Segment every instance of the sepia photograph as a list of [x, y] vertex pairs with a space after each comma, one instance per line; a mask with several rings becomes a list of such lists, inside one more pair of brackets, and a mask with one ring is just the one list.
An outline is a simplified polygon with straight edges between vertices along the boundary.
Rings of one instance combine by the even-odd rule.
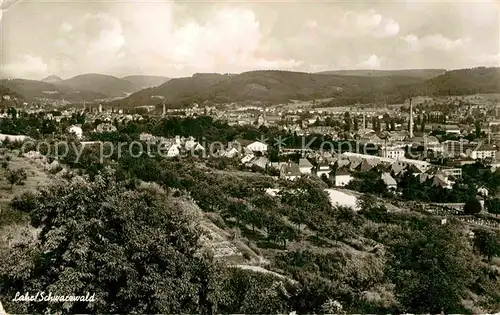
[[500, 314], [500, 2], [496, 0], [91, 0], [0, 0], [0, 314], [19, 314], [429, 314]]

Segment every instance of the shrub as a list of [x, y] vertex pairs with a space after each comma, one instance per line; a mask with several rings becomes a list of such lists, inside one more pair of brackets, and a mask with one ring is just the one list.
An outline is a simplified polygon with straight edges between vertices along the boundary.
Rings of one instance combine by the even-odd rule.
[[25, 212], [29, 212], [36, 207], [36, 195], [32, 192], [26, 192], [20, 196], [16, 196], [11, 202], [10, 204], [12, 208], [21, 211]]
[[23, 169], [19, 169], [15, 170], [7, 170], [6, 179], [10, 184], [12, 189], [14, 185], [24, 185], [24, 184], [27, 179], [27, 174], [25, 170]]

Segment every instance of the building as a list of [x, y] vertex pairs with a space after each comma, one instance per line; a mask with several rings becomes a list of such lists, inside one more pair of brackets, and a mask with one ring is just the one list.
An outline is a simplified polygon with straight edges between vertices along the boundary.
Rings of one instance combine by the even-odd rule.
[[462, 169], [460, 168], [451, 168], [447, 169], [442, 169], [442, 171], [445, 175], [450, 176], [457, 178], [461, 177], [462, 175]]
[[338, 169], [335, 173], [335, 176], [334, 183], [336, 187], [343, 187], [347, 185], [353, 178], [348, 170], [347, 170], [343, 168], [342, 169]]
[[313, 166], [309, 161], [308, 159], [304, 158], [303, 158], [299, 160], [299, 168], [301, 173], [304, 174], [311, 174], [311, 173]]
[[329, 163], [325, 162], [321, 162], [318, 166], [317, 169], [316, 174], [318, 177], [322, 177], [322, 175], [326, 175], [327, 178], [329, 178], [329, 175], [331, 171]]
[[382, 173], [381, 177], [382, 181], [386, 184], [387, 188], [391, 190], [396, 190], [397, 188], [397, 183], [395, 179], [388, 173], [384, 172], [386, 173]]
[[400, 146], [392, 146], [386, 145], [388, 146], [381, 146], [379, 150], [379, 155], [382, 157], [386, 158], [395, 159], [404, 158], [405, 156], [405, 150]]
[[302, 173], [300, 171], [298, 163], [292, 162], [291, 161], [281, 166], [280, 173], [280, 178], [288, 180], [294, 180], [300, 177], [301, 177]]
[[456, 157], [470, 155], [470, 153], [478, 147], [478, 143], [476, 142], [469, 142], [469, 141], [465, 139], [461, 139], [460, 141], [450, 140], [444, 141], [442, 144], [444, 153], [449, 156]]
[[254, 152], [267, 152], [267, 144], [263, 143], [259, 141], [255, 141], [247, 145], [247, 146], [245, 147]]
[[475, 160], [477, 159], [494, 158], [495, 158], [496, 152], [497, 152], [496, 148], [492, 145], [482, 143], [484, 144], [482, 144], [470, 151], [470, 157]]
[[77, 126], [70, 126], [68, 130], [70, 134], [74, 134], [75, 135], [77, 139], [81, 139], [83, 135], [83, 132], [81, 127]]
[[268, 166], [269, 160], [265, 157], [259, 157], [255, 159], [245, 164], [247, 164], [246, 167], [257, 167], [262, 169], [266, 169], [267, 164]]
[[101, 123], [103, 124], [99, 124], [96, 128], [96, 131], [100, 133], [105, 132], [113, 132], [117, 130], [117, 129], [113, 124], [109, 123]]
[[167, 151], [167, 157], [174, 157], [179, 156], [180, 152], [179, 147], [177, 144], [173, 144], [172, 147], [171, 145]]

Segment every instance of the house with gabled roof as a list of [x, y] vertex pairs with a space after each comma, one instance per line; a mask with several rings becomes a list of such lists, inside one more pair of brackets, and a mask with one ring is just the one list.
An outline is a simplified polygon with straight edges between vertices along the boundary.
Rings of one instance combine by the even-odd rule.
[[396, 176], [402, 175], [401, 174], [404, 172], [405, 168], [406, 167], [398, 163], [395, 163], [391, 165], [391, 173], [392, 173]]
[[352, 160], [349, 166], [349, 170], [351, 171], [355, 171], [358, 167], [359, 166], [361, 165], [362, 161], [357, 160], [353, 160], [353, 162]]
[[397, 188], [397, 183], [396, 181], [389, 173], [385, 172], [381, 174], [381, 178], [382, 180], [386, 185], [388, 189], [392, 190], [396, 190]]
[[313, 167], [314, 167], [307, 158], [303, 158], [299, 159], [299, 169], [302, 174], [311, 174]]
[[289, 162], [281, 166], [280, 173], [280, 178], [288, 180], [294, 180], [302, 176], [302, 174], [300, 171], [299, 166], [296, 162], [289, 161]]
[[371, 170], [377, 166], [378, 162], [376, 160], [372, 160], [366, 159], [364, 160], [363, 160], [359, 166], [359, 171], [364, 172], [370, 171]]
[[257, 158], [256, 158], [247, 163], [246, 162], [246, 166], [250, 168], [256, 166], [254, 167], [258, 167], [262, 169], [266, 169], [267, 165], [268, 165], [269, 161], [266, 157], [259, 157]]

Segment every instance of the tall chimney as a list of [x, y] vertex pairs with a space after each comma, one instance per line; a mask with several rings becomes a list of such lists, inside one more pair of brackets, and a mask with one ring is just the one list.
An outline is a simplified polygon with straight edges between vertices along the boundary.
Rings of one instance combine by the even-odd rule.
[[166, 107], [165, 103], [163, 103], [162, 114], [163, 118], [166, 114]]
[[365, 119], [366, 117], [365, 112], [363, 112], [363, 120], [362, 129], [366, 129], [366, 123]]
[[410, 97], [410, 107], [409, 130], [409, 137], [412, 138], [413, 138], [413, 111], [412, 100]]
[[491, 123], [489, 123], [488, 126], [488, 144], [491, 144]]

